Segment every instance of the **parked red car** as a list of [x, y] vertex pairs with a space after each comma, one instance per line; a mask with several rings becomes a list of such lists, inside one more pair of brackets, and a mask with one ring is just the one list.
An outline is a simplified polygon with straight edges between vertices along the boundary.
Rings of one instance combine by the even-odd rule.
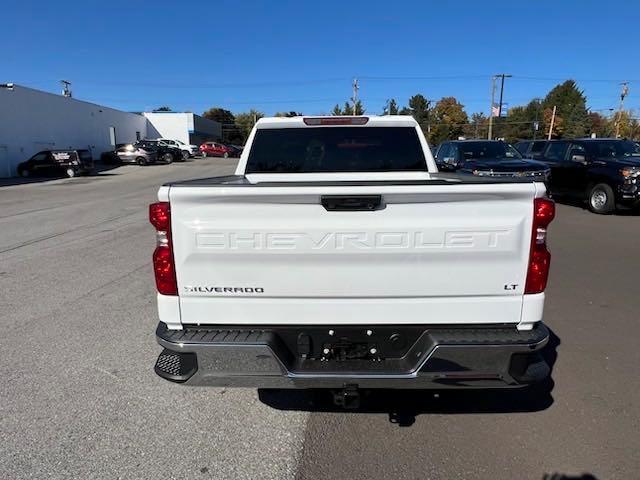
[[200, 145], [200, 150], [205, 157], [210, 156], [216, 156], [221, 157], [228, 158], [232, 152], [229, 148], [224, 145], [220, 143], [212, 142], [206, 142]]

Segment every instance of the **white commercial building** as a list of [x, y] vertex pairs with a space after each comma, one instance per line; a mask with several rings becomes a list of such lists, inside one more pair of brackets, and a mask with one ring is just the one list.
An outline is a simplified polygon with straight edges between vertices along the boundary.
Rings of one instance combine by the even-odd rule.
[[99, 159], [101, 153], [112, 149], [118, 143], [129, 143], [147, 136], [147, 119], [139, 114], [125, 112], [68, 97], [11, 84], [2, 84], [0, 88], [0, 177], [11, 177], [17, 175], [16, 168], [19, 163], [26, 160], [39, 151], [53, 149], [89, 149], [95, 159]]
[[143, 114], [126, 112], [64, 96], [12, 84], [0, 84], [0, 178], [17, 176], [16, 166], [40, 151], [56, 149], [89, 149], [95, 160], [100, 158], [101, 153], [115, 149], [116, 144], [132, 143], [140, 139], [161, 137], [196, 144], [221, 138], [221, 126], [218, 122], [212, 121], [191, 113], [164, 112]]
[[[157, 137], [179, 140], [186, 144], [192, 144], [199, 145], [205, 141], [216, 140], [220, 140], [222, 133], [221, 124], [195, 114], [188, 112], [145, 112], [144, 115], [157, 133]], [[149, 138], [153, 138], [151, 128], [149, 131]]]

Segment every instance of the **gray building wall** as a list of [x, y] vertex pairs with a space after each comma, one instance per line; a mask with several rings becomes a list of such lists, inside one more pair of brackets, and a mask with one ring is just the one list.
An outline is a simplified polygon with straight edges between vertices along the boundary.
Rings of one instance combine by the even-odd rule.
[[218, 122], [193, 114], [193, 130], [190, 132], [191, 144], [198, 144], [213, 140], [218, 141], [222, 139], [222, 125]]
[[102, 152], [112, 149], [114, 143], [133, 143], [139, 135], [140, 139], [147, 137], [147, 119], [142, 115], [125, 112], [86, 102], [17, 85], [12, 88], [0, 86], [0, 177], [17, 176], [16, 166], [39, 151], [49, 149], [83, 148], [91, 150], [94, 159], [99, 159]]
[[150, 123], [149, 130], [149, 138], [156, 138], [156, 137], [179, 140], [185, 143], [199, 145], [206, 141], [217, 140], [221, 139], [222, 131], [221, 124], [189, 112], [145, 112], [144, 115]]

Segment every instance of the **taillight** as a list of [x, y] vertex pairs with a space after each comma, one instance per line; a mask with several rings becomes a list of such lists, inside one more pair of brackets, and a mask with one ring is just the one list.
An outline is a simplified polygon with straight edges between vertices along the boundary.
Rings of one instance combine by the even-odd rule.
[[149, 218], [150, 222], [156, 229], [156, 248], [153, 254], [153, 265], [157, 289], [160, 294], [167, 295], [177, 295], [177, 285], [171, 238], [171, 227], [170, 204], [167, 202], [159, 202], [149, 205]]
[[555, 204], [552, 200], [545, 198], [535, 198], [534, 204], [532, 234], [529, 261], [528, 269], [525, 288], [525, 294], [531, 294], [540, 293], [544, 291], [546, 287], [548, 276], [551, 256], [546, 244], [547, 228], [555, 215]]

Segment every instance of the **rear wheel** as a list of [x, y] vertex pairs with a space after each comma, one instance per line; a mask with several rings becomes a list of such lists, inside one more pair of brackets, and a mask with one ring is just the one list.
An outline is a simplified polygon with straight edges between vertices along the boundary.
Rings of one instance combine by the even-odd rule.
[[190, 155], [188, 151], [184, 150], [183, 149], [181, 153], [182, 155], [182, 160], [187, 161]]
[[613, 190], [609, 185], [602, 183], [593, 186], [589, 192], [588, 199], [589, 209], [593, 212], [599, 214], [611, 214], [615, 209], [615, 198]]
[[228, 152], [224, 152], [223, 156], [224, 158], [228, 158], [229, 157], [229, 153]]
[[143, 166], [147, 164], [147, 162], [145, 158], [143, 157], [139, 157], [136, 159], [136, 163], [141, 166]]
[[24, 178], [28, 178], [30, 176], [30, 172], [28, 168], [24, 167], [19, 170], [19, 175]]
[[76, 176], [76, 172], [75, 169], [71, 168], [67, 168], [65, 172], [67, 176], [67, 177], [72, 178]]
[[172, 154], [170, 153], [166, 153], [162, 155], [161, 158], [164, 162], [168, 164], [172, 163], [174, 159]]

